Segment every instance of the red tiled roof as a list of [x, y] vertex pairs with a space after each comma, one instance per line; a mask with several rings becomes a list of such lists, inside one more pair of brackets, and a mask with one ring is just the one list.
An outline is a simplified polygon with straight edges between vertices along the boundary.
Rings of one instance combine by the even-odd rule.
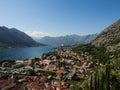
[[41, 90], [41, 88], [45, 88], [44, 83], [46, 82], [47, 78], [46, 76], [26, 76], [28, 77], [23, 77], [29, 82], [24, 82], [23, 85], [24, 86], [28, 88], [31, 88], [32, 90], [32, 88], [36, 90]]
[[85, 74], [81, 74], [77, 73], [76, 75], [79, 77], [85, 77], [86, 75]]
[[93, 72], [95, 70], [92, 68], [87, 68], [87, 71]]
[[46, 82], [47, 81], [47, 77], [46, 76], [42, 76], [40, 80], [42, 82]]
[[0, 80], [0, 85], [6, 82], [6, 80]]
[[47, 86], [45, 90], [55, 90], [55, 88], [50, 86], [48, 86], [48, 88]]
[[67, 90], [68, 88], [69, 87], [65, 84], [60, 83], [57, 85], [57, 89], [58, 88], [61, 90]]
[[57, 74], [61, 74], [64, 73], [64, 70], [61, 69], [61, 70], [56, 71]]
[[27, 88], [36, 89], [34, 90], [39, 90], [40, 88], [40, 86], [36, 83], [31, 82], [31, 84], [30, 82], [26, 83], [25, 87], [26, 86]]
[[17, 85], [14, 83], [12, 83], [2, 89], [3, 90], [9, 90], [15, 87]]

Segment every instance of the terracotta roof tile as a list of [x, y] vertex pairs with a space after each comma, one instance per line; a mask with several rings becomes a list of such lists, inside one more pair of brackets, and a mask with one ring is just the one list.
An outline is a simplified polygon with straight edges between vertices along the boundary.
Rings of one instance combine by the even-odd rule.
[[12, 83], [2, 89], [3, 90], [9, 90], [15, 87], [17, 85], [14, 83]]
[[0, 85], [6, 82], [6, 80], [0, 80]]

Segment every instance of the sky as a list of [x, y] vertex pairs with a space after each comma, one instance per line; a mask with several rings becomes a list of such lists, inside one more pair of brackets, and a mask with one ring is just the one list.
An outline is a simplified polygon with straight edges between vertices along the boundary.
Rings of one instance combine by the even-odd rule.
[[114, 22], [120, 19], [120, 0], [0, 0], [0, 26], [5, 26], [11, 28], [16, 28], [34, 37], [49, 36], [61, 36], [74, 34], [81, 35], [85, 35], [90, 34], [99, 33]]

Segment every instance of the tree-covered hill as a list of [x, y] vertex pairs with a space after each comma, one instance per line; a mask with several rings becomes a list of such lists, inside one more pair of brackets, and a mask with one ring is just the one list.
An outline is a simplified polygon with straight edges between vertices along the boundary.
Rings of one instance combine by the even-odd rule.
[[14, 28], [9, 28], [2, 26], [4, 27], [0, 27], [0, 49], [15, 48], [23, 47], [27, 47], [41, 45], [43, 44], [40, 44], [35, 41], [29, 36], [23, 32], [20, 31]]

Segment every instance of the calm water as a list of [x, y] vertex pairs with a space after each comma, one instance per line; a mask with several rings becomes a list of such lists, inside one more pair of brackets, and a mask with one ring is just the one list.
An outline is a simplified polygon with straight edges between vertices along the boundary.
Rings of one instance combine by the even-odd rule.
[[53, 50], [54, 47], [52, 46], [39, 46], [41, 47], [36, 47], [22, 48], [18, 49], [6, 50], [0, 50], [0, 60], [10, 60], [8, 59], [12, 60], [19, 59], [23, 59], [31, 57], [39, 57], [41, 54], [46, 53]]

